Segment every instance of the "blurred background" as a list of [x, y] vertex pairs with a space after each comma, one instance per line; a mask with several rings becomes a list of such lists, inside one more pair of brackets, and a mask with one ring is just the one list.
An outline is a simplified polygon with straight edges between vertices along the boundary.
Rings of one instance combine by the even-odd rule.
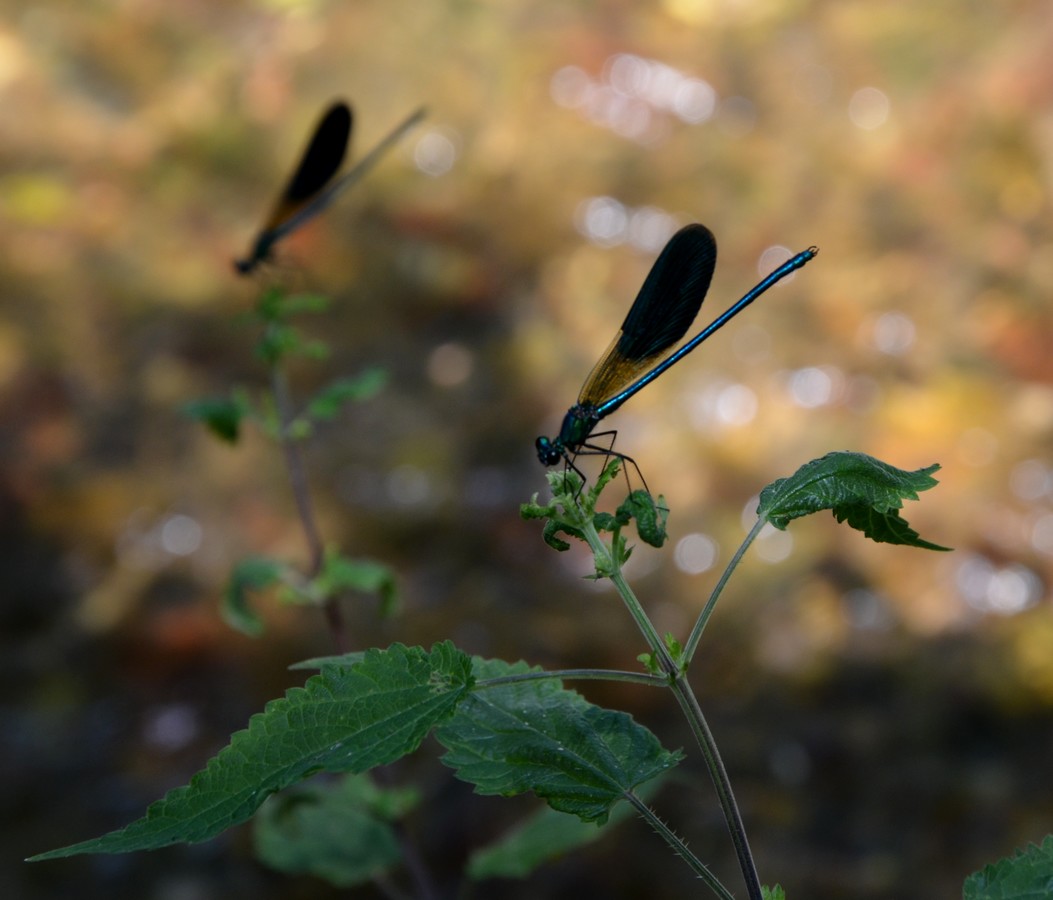
[[[320, 882], [277, 875], [253, 863], [247, 827], [197, 847], [24, 866], [22, 857], [123, 826], [166, 790], [183, 783], [269, 700], [305, 678], [287, 665], [332, 650], [320, 613], [262, 602], [268, 632], [250, 640], [222, 623], [218, 602], [232, 565], [251, 553], [307, 562], [279, 452], [251, 428], [237, 447], [222, 445], [179, 411], [193, 398], [267, 386], [244, 315], [271, 277], [332, 297], [332, 309], [304, 326], [332, 346], [330, 360], [293, 367], [292, 389], [301, 398], [329, 379], [380, 364], [391, 376], [384, 391], [318, 433], [307, 454], [325, 539], [398, 572], [403, 613], [382, 623], [370, 598], [347, 607], [355, 647], [452, 639], [469, 652], [555, 667], [631, 667], [643, 645], [610, 589], [590, 582], [583, 553], [554, 554], [517, 507], [547, 485], [532, 442], [554, 432], [671, 232], [695, 220], [716, 232], [722, 253], [701, 325], [791, 254], [816, 243], [821, 255], [607, 421], [671, 509], [669, 546], [637, 549], [628, 574], [661, 630], [684, 636], [749, 525], [760, 488], [831, 449], [861, 450], [908, 470], [938, 462], [940, 485], [903, 511], [912, 527], [953, 554], [872, 544], [823, 513], [763, 538], [746, 558], [708, 629], [691, 677], [726, 759], [765, 883], [781, 882], [792, 898], [956, 897], [967, 873], [1053, 830], [1053, 356], [1053, 227], [1053, 22], [1047, 2], [905, 2], [450, 0], [6, 3], [0, 5], [0, 626], [5, 744], [0, 890], [10, 898], [337, 897]], [[230, 260], [243, 253], [324, 107], [339, 96], [354, 104], [356, 158], [421, 103], [430, 115], [369, 177], [279, 250], [280, 264], [261, 279], [237, 279]], [[521, 883], [492, 882], [464, 897], [682, 897], [698, 885], [643, 824], [633, 821]], [[741, 882], [712, 790], [675, 706], [661, 691], [580, 685], [588, 699], [627, 710], [690, 757], [656, 807], [736, 892]], [[426, 786], [411, 832], [446, 897], [466, 856], [534, 804], [479, 798], [448, 776], [433, 747], [394, 774]]]

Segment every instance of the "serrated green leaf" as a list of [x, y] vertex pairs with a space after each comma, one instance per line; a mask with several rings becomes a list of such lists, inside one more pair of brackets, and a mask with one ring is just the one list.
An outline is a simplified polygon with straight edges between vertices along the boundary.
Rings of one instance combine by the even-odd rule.
[[264, 557], [250, 557], [241, 561], [235, 566], [223, 595], [221, 606], [221, 613], [229, 625], [250, 636], [258, 636], [263, 631], [263, 621], [249, 606], [249, 595], [284, 582], [289, 568], [279, 561]]
[[930, 476], [940, 467], [936, 464], [912, 472], [900, 469], [861, 453], [835, 452], [807, 463], [791, 476], [774, 482], [762, 491], [757, 514], [782, 531], [794, 519], [823, 510], [831, 510], [839, 522], [845, 522], [874, 541], [913, 546], [933, 550], [949, 549], [922, 539], [899, 514], [904, 499], [917, 500], [919, 492], [932, 488], [938, 482]]
[[376, 395], [388, 380], [386, 371], [378, 367], [373, 367], [356, 376], [342, 378], [328, 385], [318, 392], [308, 405], [308, 414], [316, 419], [327, 420], [334, 418], [349, 402], [364, 400]]
[[397, 791], [386, 792], [374, 785], [367, 776], [349, 776], [336, 784], [308, 785], [268, 798], [254, 820], [254, 840], [257, 857], [271, 868], [290, 874], [309, 874], [341, 887], [358, 885], [382, 874], [400, 861], [402, 852], [387, 809], [406, 811], [410, 800], [415, 803], [416, 792]]
[[1047, 836], [1040, 846], [1032, 844], [1010, 857], [1004, 858], [969, 876], [963, 885], [963, 900], [1047, 900], [1053, 896], [1053, 836]]
[[762, 896], [762, 900], [786, 900], [785, 890], [777, 883], [774, 887], [762, 886], [761, 890]]
[[[436, 737], [448, 750], [442, 761], [455, 770], [458, 778], [474, 784], [478, 793], [509, 796], [531, 791], [556, 810], [573, 814], [588, 822], [605, 823], [614, 803], [629, 791], [675, 765], [682, 755], [664, 750], [655, 736], [625, 713], [606, 710], [588, 703], [581, 695], [563, 688], [557, 679], [524, 681], [477, 689], [461, 705], [453, 717], [436, 732]], [[512, 666], [498, 660], [474, 660], [476, 678], [493, 678], [532, 670], [522, 663]]]
[[187, 403], [183, 408], [184, 414], [201, 422], [215, 435], [225, 442], [232, 444], [236, 443], [240, 435], [240, 423], [249, 410], [236, 398], [207, 398]]
[[[471, 855], [467, 868], [468, 877], [476, 881], [491, 878], [523, 878], [542, 864], [599, 839], [612, 827], [633, 815], [635, 809], [628, 804], [619, 804], [613, 807], [608, 824], [599, 826], [592, 822], [584, 822], [575, 816], [556, 811], [549, 807], [542, 808], [522, 822], [519, 826]], [[642, 786], [636, 793], [645, 801], [656, 792], [658, 787], [665, 779], [659, 777]]]
[[172, 791], [149, 807], [144, 817], [107, 835], [33, 857], [40, 861], [86, 853], [122, 853], [206, 840], [249, 818], [268, 796], [318, 772], [360, 772], [392, 762], [415, 750], [433, 728], [448, 718], [467, 694], [473, 682], [471, 660], [448, 642], [435, 645], [431, 651], [396, 644], [385, 650], [369, 650], [362, 662], [349, 668], [328, 667], [251, 718], [248, 728], [233, 735], [230, 743], [184, 786]]

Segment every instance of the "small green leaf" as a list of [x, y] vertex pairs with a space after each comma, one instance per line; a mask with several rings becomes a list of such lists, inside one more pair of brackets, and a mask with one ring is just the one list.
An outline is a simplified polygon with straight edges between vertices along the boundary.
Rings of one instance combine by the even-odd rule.
[[932, 488], [938, 482], [930, 476], [940, 467], [935, 464], [912, 472], [899, 469], [862, 453], [835, 452], [806, 464], [790, 477], [775, 481], [762, 491], [757, 514], [782, 531], [791, 520], [826, 509], [831, 510], [838, 522], [845, 522], [874, 541], [908, 545], [933, 550], [949, 549], [921, 539], [899, 514], [904, 499], [918, 500], [918, 492]]
[[639, 654], [636, 658], [650, 674], [662, 674], [662, 670], [657, 655], [652, 650], [650, 652]]
[[618, 514], [635, 519], [638, 534], [644, 542], [658, 549], [663, 546], [667, 537], [666, 526], [669, 510], [662, 505], [663, 498], [659, 498], [659, 503], [646, 491], [639, 489], [631, 492], [619, 508]]
[[326, 359], [329, 354], [328, 345], [321, 341], [305, 339], [296, 327], [282, 323], [275, 322], [268, 325], [255, 347], [256, 355], [269, 366], [276, 365], [286, 358], [294, 355], [314, 360]]
[[306, 440], [312, 436], [314, 432], [314, 424], [309, 420], [303, 417], [298, 417], [287, 424], [284, 431], [285, 437], [292, 441], [301, 441]]
[[230, 743], [183, 787], [175, 789], [149, 807], [144, 817], [108, 835], [35, 856], [34, 861], [89, 853], [123, 853], [206, 840], [249, 818], [268, 796], [319, 772], [357, 773], [392, 762], [415, 750], [432, 729], [448, 718], [470, 690], [473, 681], [471, 660], [447, 641], [428, 650], [396, 644], [385, 650], [369, 650], [362, 662], [350, 667], [328, 667], [251, 718], [248, 728], [233, 735]]
[[240, 435], [240, 423], [249, 410], [237, 397], [232, 398], [208, 398], [190, 402], [183, 407], [184, 414], [204, 423], [213, 434], [230, 444], [236, 443]]
[[610, 578], [617, 574], [629, 559], [631, 557], [633, 548], [628, 543], [624, 535], [620, 531], [616, 531], [612, 534], [610, 545], [609, 563], [598, 555], [594, 560], [596, 566], [594, 578]]
[[319, 420], [331, 420], [350, 402], [364, 400], [376, 395], [383, 387], [387, 380], [387, 374], [385, 370], [375, 366], [356, 376], [341, 378], [322, 389], [308, 404], [308, 415]]
[[239, 562], [232, 572], [222, 599], [221, 612], [226, 622], [234, 628], [250, 636], [258, 636], [263, 630], [263, 621], [249, 606], [249, 595], [286, 582], [289, 572], [288, 566], [281, 562], [267, 557], [250, 557]]
[[562, 533], [583, 541], [583, 534], [580, 530], [568, 524], [563, 523], [551, 518], [544, 526], [542, 535], [545, 543], [557, 551], [562, 552], [568, 551], [571, 545], [566, 541], [562, 540], [558, 535]]
[[664, 637], [664, 641], [666, 648], [669, 652], [673, 660], [679, 664], [682, 660], [683, 656], [683, 647], [679, 640], [671, 633], [667, 633]]
[[298, 293], [285, 296], [281, 302], [280, 315], [285, 318], [305, 313], [316, 314], [324, 312], [330, 308], [331, 302], [329, 298], [323, 295], [314, 293]]
[[[665, 751], [653, 734], [626, 714], [591, 705], [575, 692], [564, 689], [558, 679], [523, 681], [477, 688], [447, 723], [437, 730], [436, 737], [448, 750], [442, 761], [455, 770], [458, 778], [473, 783], [480, 794], [509, 796], [531, 791], [554, 809], [578, 816], [583, 822], [605, 823], [613, 805], [632, 789], [676, 765], [682, 754]], [[477, 678], [494, 678], [532, 670], [522, 662], [512, 666], [499, 660], [475, 660], [474, 669]]]
[[1031, 844], [1011, 857], [1004, 858], [969, 876], [963, 885], [963, 900], [1047, 900], [1053, 896], [1053, 834], [1045, 838], [1040, 846]]
[[256, 309], [257, 316], [266, 323], [275, 323], [303, 313], [319, 313], [325, 311], [330, 305], [329, 299], [323, 295], [306, 293], [288, 294], [280, 286], [264, 291], [257, 304]]
[[328, 359], [330, 352], [329, 346], [326, 342], [318, 340], [305, 340], [300, 343], [298, 349], [299, 354], [304, 357], [316, 361]]
[[785, 890], [777, 883], [774, 887], [762, 886], [761, 890], [762, 894], [762, 900], [786, 900]]
[[322, 570], [316, 581], [318, 595], [327, 598], [344, 591], [353, 590], [377, 595], [381, 605], [381, 615], [388, 616], [395, 612], [397, 605], [397, 585], [394, 573], [390, 568], [376, 561], [364, 559], [352, 559], [336, 553], [326, 553]]

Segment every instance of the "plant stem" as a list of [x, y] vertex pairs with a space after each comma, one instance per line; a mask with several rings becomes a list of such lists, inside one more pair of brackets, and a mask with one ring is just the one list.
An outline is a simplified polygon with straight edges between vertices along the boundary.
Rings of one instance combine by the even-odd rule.
[[685, 670], [689, 665], [717, 601], [725, 585], [746, 551], [767, 523], [765, 519], [759, 518], [747, 536], [738, 548], [722, 574], [707, 603], [697, 620], [684, 647], [683, 658], [683, 663]]
[[[293, 418], [287, 381], [283, 371], [278, 363], [273, 363], [270, 370], [273, 396], [278, 417], [278, 439], [281, 446], [300, 521], [307, 542], [310, 559], [308, 578], [313, 580], [321, 571], [324, 559], [324, 546], [317, 523], [300, 445], [289, 433]], [[325, 601], [324, 613], [336, 653], [343, 653], [347, 650], [341, 613], [335, 598], [331, 597]]]
[[615, 567], [610, 552], [598, 533], [591, 519], [583, 514], [582, 532], [596, 558], [598, 570], [610, 573], [608, 577], [620, 594], [627, 609], [645, 638], [647, 644], [658, 660], [662, 671], [671, 671], [677, 669], [676, 665], [639, 601], [622, 575], [620, 569]]
[[[681, 664], [674, 659], [654, 628], [638, 599], [622, 575], [620, 568], [615, 566], [609, 549], [600, 537], [591, 519], [579, 508], [582, 520], [581, 531], [596, 557], [598, 570], [609, 573], [609, 577], [651, 649], [661, 670], [667, 674], [669, 684], [682, 708], [702, 751], [733, 843], [750, 900], [762, 900], [761, 886], [740, 813], [724, 766], [715, 741]], [[747, 541], [751, 540], [759, 529], [755, 527]], [[715, 596], [706, 606], [710, 612]], [[732, 563], [742, 556], [740, 551]], [[701, 635], [701, 630], [696, 624], [696, 629]]]
[[750, 900], [762, 900], [761, 885], [742, 819], [729, 779], [714, 738], [698, 702], [685, 675], [681, 673], [674, 678], [671, 687], [687, 718], [701, 749], [723, 812], [726, 824], [730, 833]]
[[733, 896], [697, 857], [688, 848], [685, 842], [645, 803], [630, 791], [625, 797], [638, 812], [678, 855], [685, 860], [705, 883], [723, 900], [734, 900]]
[[600, 669], [564, 669], [527, 672], [476, 681], [475, 689], [495, 687], [512, 683], [537, 680], [559, 679], [564, 680], [597, 680], [633, 683], [656, 687], [667, 687], [670, 681], [665, 676], [635, 671]]

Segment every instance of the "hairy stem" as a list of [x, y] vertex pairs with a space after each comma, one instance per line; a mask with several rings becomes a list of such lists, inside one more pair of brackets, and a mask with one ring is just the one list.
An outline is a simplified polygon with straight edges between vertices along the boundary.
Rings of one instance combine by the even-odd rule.
[[686, 844], [650, 807], [634, 794], [630, 792], [626, 798], [655, 831], [696, 873], [721, 900], [734, 900], [733, 896], [707, 867], [689, 849]]

